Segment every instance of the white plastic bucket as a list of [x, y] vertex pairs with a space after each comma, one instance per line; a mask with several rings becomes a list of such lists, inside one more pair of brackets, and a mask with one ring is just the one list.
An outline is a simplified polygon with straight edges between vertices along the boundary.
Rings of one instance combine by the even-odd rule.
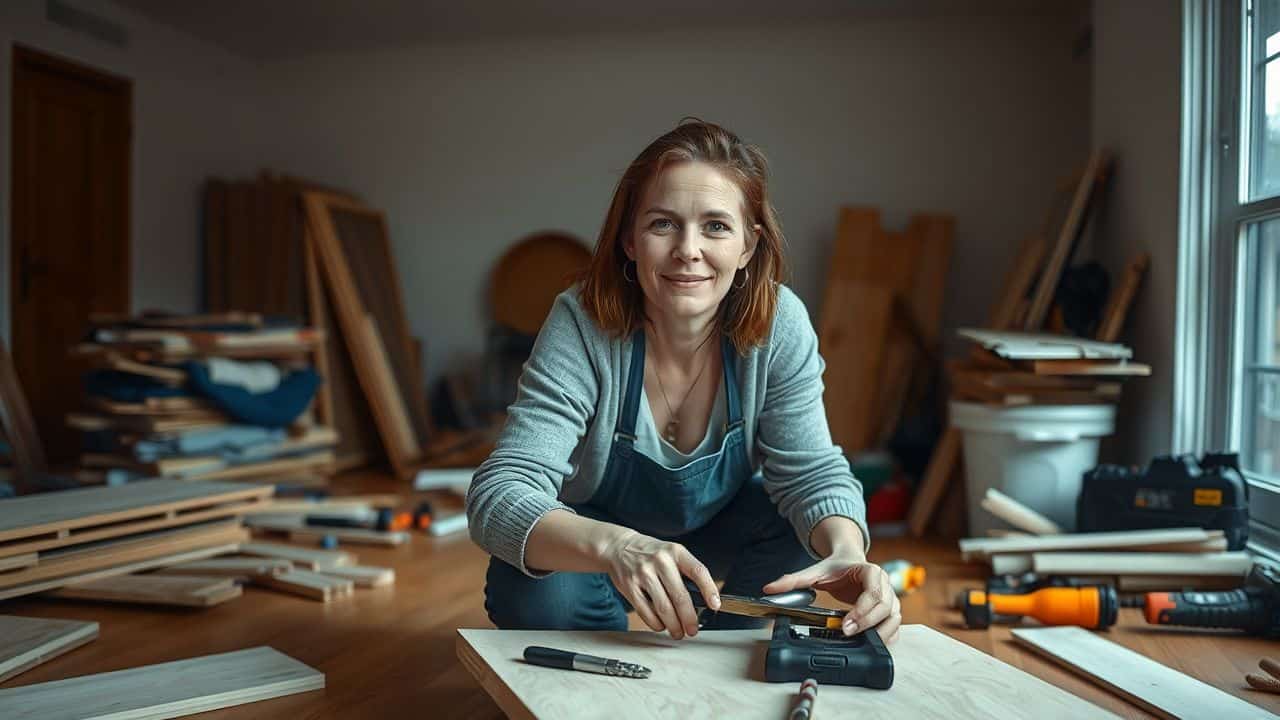
[[1097, 466], [1099, 439], [1114, 432], [1115, 407], [1111, 405], [1038, 405], [1003, 408], [971, 403], [953, 402], [951, 406], [951, 425], [962, 431], [970, 536], [984, 536], [989, 529], [1010, 527], [981, 508], [980, 503], [988, 488], [994, 488], [1053, 520], [1067, 532], [1076, 528], [1076, 505], [1084, 472]]

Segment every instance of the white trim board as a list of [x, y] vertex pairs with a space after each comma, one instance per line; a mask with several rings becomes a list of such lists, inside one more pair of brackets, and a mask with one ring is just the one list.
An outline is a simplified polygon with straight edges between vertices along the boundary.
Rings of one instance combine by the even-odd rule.
[[1031, 558], [1034, 572], [1045, 574], [1088, 575], [1238, 576], [1243, 580], [1253, 566], [1253, 560], [1246, 551], [1218, 553], [1034, 553]]
[[959, 547], [965, 560], [972, 560], [995, 554], [1042, 552], [1062, 550], [1093, 550], [1156, 546], [1166, 544], [1200, 543], [1224, 537], [1222, 531], [1210, 531], [1199, 528], [1172, 529], [1083, 533], [1026, 537], [982, 538], [968, 538], [959, 540]]
[[1212, 718], [1216, 720], [1254, 719], [1271, 715], [1265, 710], [1081, 628], [1075, 627], [1051, 627], [1047, 628], [1016, 628], [1011, 631], [1015, 640], [1024, 646], [1091, 680], [1122, 697], [1163, 718]]
[[100, 625], [96, 622], [11, 616], [0, 616], [0, 683], [40, 664], [87, 643], [98, 637]]
[[161, 720], [324, 688], [325, 676], [316, 670], [272, 648], [260, 647], [25, 686], [0, 691], [0, 716], [10, 720]]

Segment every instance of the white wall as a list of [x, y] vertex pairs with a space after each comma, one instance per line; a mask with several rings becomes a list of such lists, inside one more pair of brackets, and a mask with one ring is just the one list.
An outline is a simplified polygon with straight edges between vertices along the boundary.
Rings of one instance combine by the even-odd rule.
[[12, 48], [15, 42], [132, 79], [134, 126], [131, 199], [132, 251], [132, 302], [134, 309], [155, 307], [188, 312], [198, 308], [201, 273], [199, 231], [200, 186], [207, 175], [247, 175], [257, 171], [266, 134], [255, 65], [213, 46], [105, 2], [75, 2], [76, 6], [117, 22], [128, 30], [129, 46], [122, 49], [46, 21], [44, 0], [8, 0], [0, 4], [0, 269], [0, 336], [9, 338], [9, 234]]
[[1116, 278], [1130, 258], [1142, 250], [1150, 252], [1153, 260], [1130, 316], [1124, 340], [1134, 347], [1136, 358], [1153, 365], [1153, 376], [1133, 380], [1125, 386], [1116, 437], [1105, 447], [1105, 459], [1130, 464], [1145, 464], [1153, 455], [1168, 452], [1172, 441], [1173, 375], [1177, 252], [1181, 65], [1181, 3], [1176, 0], [1094, 2], [1094, 44], [1092, 137], [1094, 145], [1111, 149], [1117, 156], [1117, 171], [1098, 219], [1095, 252]]
[[430, 376], [481, 350], [486, 324], [483, 299], [486, 273], [503, 250], [526, 233], [543, 229], [567, 229], [593, 244], [615, 181], [645, 144], [689, 114], [722, 123], [765, 149], [774, 168], [773, 191], [790, 244], [794, 286], [816, 316], [837, 209], [842, 204], [880, 205], [899, 226], [914, 209], [950, 212], [957, 216], [957, 243], [944, 319], [948, 327], [982, 321], [1022, 237], [1040, 226], [1052, 187], [1087, 154], [1090, 111], [1089, 61], [1071, 59], [1070, 43], [1079, 27], [1076, 17], [936, 17], [924, 19], [883, 19], [801, 28], [720, 31], [687, 27], [662, 34], [552, 38], [312, 57], [264, 66], [276, 132], [266, 164], [354, 191], [386, 211], [413, 332], [426, 341]]

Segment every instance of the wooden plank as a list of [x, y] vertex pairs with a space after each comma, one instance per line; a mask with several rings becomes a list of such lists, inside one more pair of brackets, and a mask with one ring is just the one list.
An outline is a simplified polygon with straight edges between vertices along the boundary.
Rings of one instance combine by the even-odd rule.
[[1038, 553], [1032, 553], [1033, 570], [1038, 573], [1068, 575], [1125, 575], [1130, 576], [1153, 575], [1174, 575], [1236, 577], [1243, 581], [1253, 565], [1253, 560], [1246, 551], [1219, 553]]
[[327, 568], [323, 571], [324, 575], [351, 580], [357, 587], [379, 587], [395, 584], [395, 572], [393, 568], [370, 566], [338, 566]]
[[206, 576], [216, 576], [237, 578], [258, 575], [274, 575], [289, 571], [293, 564], [288, 560], [276, 558], [246, 557], [219, 557], [172, 565], [161, 569], [156, 572], [169, 575]]
[[1096, 339], [1103, 342], [1116, 342], [1128, 316], [1129, 309], [1150, 263], [1150, 254], [1143, 252], [1130, 262], [1118, 287], [1112, 292], [1102, 316]]
[[1151, 530], [1073, 533], [1039, 537], [987, 538], [967, 538], [960, 540], [959, 546], [963, 559], [969, 561], [997, 553], [1022, 553], [1079, 550], [1099, 550], [1154, 546], [1168, 544], [1198, 543], [1223, 537], [1222, 531], [1208, 531], [1198, 527]]
[[233, 466], [202, 475], [200, 480], [240, 480], [257, 477], [261, 477], [312, 471], [325, 471], [333, 466], [335, 459], [333, 451], [321, 451], [298, 457], [291, 457]]
[[1051, 627], [1047, 628], [1016, 628], [1011, 631], [1014, 639], [1020, 644], [1093, 681], [1144, 709], [1164, 718], [1213, 718], [1217, 720], [1228, 720], [1269, 716], [1269, 712], [1081, 628], [1075, 627]]
[[[579, 717], [587, 707], [593, 716], [622, 720], [676, 717], [710, 717], [772, 720], [786, 717], [795, 697], [796, 684], [761, 682], [763, 638], [760, 630], [731, 630], [705, 633], [677, 642], [650, 632], [558, 631], [525, 631], [459, 629], [457, 651], [460, 660], [511, 719]], [[957, 719], [1114, 717], [1104, 710], [1023, 671], [922, 625], [904, 625], [893, 649], [894, 683], [888, 691], [822, 684], [816, 705], [821, 718], [871, 717], [882, 718], [948, 717]], [[526, 663], [519, 659], [528, 645], [544, 645], [637, 663], [653, 669], [653, 675], [642, 681], [560, 671]]]
[[46, 598], [99, 601], [170, 606], [195, 607], [210, 607], [241, 596], [243, 591], [234, 578], [199, 576], [134, 575], [130, 574], [72, 584], [45, 594]]
[[128, 483], [124, 485], [73, 489], [0, 500], [0, 540], [5, 540], [142, 518], [158, 514], [238, 500], [265, 499], [272, 494], [272, 489], [224, 483], [151, 480]]
[[833, 442], [848, 456], [868, 448], [872, 444], [876, 430], [875, 405], [883, 355], [868, 348], [879, 348], [887, 337], [893, 316], [894, 300], [893, 292], [888, 288], [838, 281], [828, 285], [819, 334], [819, 349], [827, 368], [824, 377], [824, 401]]
[[243, 650], [60, 680], [4, 690], [0, 690], [0, 716], [15, 720], [162, 720], [324, 688], [325, 676], [312, 668], [271, 648], [263, 646]]
[[95, 622], [0, 615], [0, 683], [29, 669], [83, 645], [97, 638], [99, 633], [99, 624]]
[[327, 603], [349, 595], [353, 592], [354, 584], [353, 580], [302, 570], [293, 570], [277, 575], [254, 576], [251, 580], [253, 584], [274, 589]]
[[224, 554], [237, 551], [239, 547], [238, 542], [195, 549], [123, 564], [106, 567], [92, 571], [0, 589], [0, 600], [48, 591], [71, 584], [91, 581], [96, 579], [133, 573], [173, 564]]
[[332, 536], [343, 542], [358, 544], [389, 546], [398, 546], [407, 543], [410, 538], [409, 533], [403, 531], [387, 532], [362, 528], [306, 526], [301, 517], [288, 520], [250, 516], [245, 521], [247, 525], [255, 530], [283, 533], [287, 533], [291, 540], [298, 540], [315, 542], [326, 536]]
[[356, 565], [356, 557], [344, 551], [316, 550], [281, 544], [262, 542], [249, 542], [241, 545], [240, 550], [243, 554], [255, 556], [287, 560], [297, 567], [315, 571], [323, 571], [333, 567]]
[[981, 502], [981, 507], [993, 515], [1016, 528], [1038, 535], [1057, 535], [1062, 533], [1062, 528], [1045, 516], [993, 488], [989, 488]]
[[1081, 235], [1085, 229], [1090, 211], [1095, 204], [1095, 197], [1105, 180], [1110, 167], [1110, 158], [1105, 151], [1096, 150], [1091, 156], [1078, 185], [1065, 221], [1042, 274], [1024, 324], [1024, 330], [1035, 331], [1043, 327], [1051, 306], [1063, 272], [1069, 262]]
[[1036, 360], [1028, 363], [1034, 373], [1042, 375], [1068, 375], [1149, 376], [1151, 372], [1151, 366], [1146, 364], [1133, 362], [1101, 362], [1082, 360]]
[[1036, 278], [1040, 271], [1043, 260], [1048, 251], [1048, 243], [1043, 237], [1033, 236], [1026, 239], [1021, 246], [1011, 271], [1006, 275], [1004, 285], [997, 300], [988, 316], [987, 327], [998, 329], [1006, 329], [1014, 326], [1019, 305], [1024, 301]]
[[0, 574], [0, 588], [7, 588], [53, 578], [70, 576], [99, 569], [215, 545], [248, 541], [248, 532], [236, 522], [215, 521], [208, 524], [144, 533], [51, 551], [40, 555], [37, 565]]
[[924, 476], [917, 490], [908, 515], [908, 524], [913, 535], [917, 537], [923, 535], [947, 489], [951, 476], [955, 473], [960, 455], [962, 438], [960, 431], [948, 425], [931, 457]]
[[5, 571], [19, 569], [34, 566], [38, 560], [38, 555], [34, 552], [4, 557], [0, 557], [0, 571]]

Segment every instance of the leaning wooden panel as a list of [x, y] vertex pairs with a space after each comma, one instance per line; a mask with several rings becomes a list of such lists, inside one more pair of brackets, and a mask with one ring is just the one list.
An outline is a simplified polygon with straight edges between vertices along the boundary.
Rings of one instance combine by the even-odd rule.
[[264, 646], [244, 650], [61, 680], [0, 691], [0, 716], [13, 720], [162, 720], [324, 688], [326, 678], [322, 673], [274, 649]]
[[0, 500], [0, 541], [33, 536], [160, 515], [185, 509], [238, 500], [265, 499], [273, 494], [273, 488], [224, 483], [183, 481], [161, 479], [128, 483], [124, 485], [73, 489]]
[[98, 637], [100, 624], [94, 622], [9, 616], [0, 616], [0, 683], [24, 671], [87, 643]]
[[1163, 718], [1212, 718], [1216, 720], [1229, 720], [1268, 717], [1272, 714], [1263, 709], [1079, 627], [1054, 627], [1050, 628], [1016, 628], [1011, 631], [1016, 641]]
[[[589, 707], [591, 716], [622, 720], [676, 717], [785, 719], [794, 701], [797, 684], [763, 682], [763, 649], [769, 634], [761, 629], [708, 632], [680, 641], [649, 632], [461, 630], [457, 642], [457, 652], [464, 665], [511, 718], [580, 718]], [[1115, 717], [1108, 712], [967, 645], [922, 625], [905, 625], [893, 648], [895, 684], [888, 690], [822, 685], [816, 706], [820, 718], [897, 718], [942, 717], [958, 719], [1027, 718], [1035, 720]], [[651, 678], [640, 681], [544, 668], [520, 661], [525, 646], [543, 645], [638, 663], [654, 670]]]
[[61, 599], [97, 601], [167, 606], [194, 607], [209, 607], [242, 596], [242, 589], [233, 578], [219, 577], [144, 575], [129, 574], [69, 585], [41, 596]]

